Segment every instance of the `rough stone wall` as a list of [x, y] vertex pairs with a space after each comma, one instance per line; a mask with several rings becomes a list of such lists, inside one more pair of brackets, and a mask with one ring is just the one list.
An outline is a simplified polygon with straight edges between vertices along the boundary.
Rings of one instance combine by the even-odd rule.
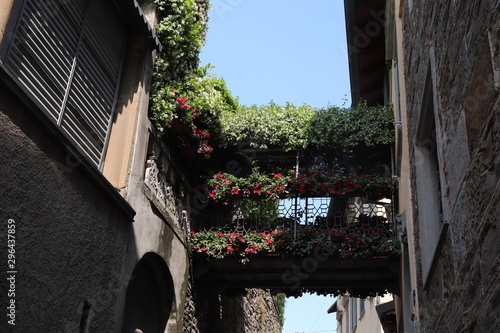
[[[424, 88], [429, 62], [435, 74], [434, 78], [437, 119], [437, 136], [441, 141], [437, 153], [442, 157], [443, 211], [449, 227], [437, 253], [437, 259], [426, 290], [422, 279], [421, 262], [417, 258], [418, 282], [419, 321], [422, 332], [495, 332], [500, 330], [500, 298], [499, 261], [500, 193], [498, 180], [500, 176], [500, 106], [498, 78], [500, 31], [500, 3], [495, 0], [457, 0], [453, 1], [405, 1], [403, 21], [405, 69], [411, 173], [415, 175], [414, 145], [424, 93]], [[417, 195], [413, 192], [415, 233], [417, 240], [416, 255], [421, 257], [421, 250], [418, 245], [419, 227], [417, 222], [419, 215], [426, 208], [419, 206]], [[416, 189], [415, 176], [411, 187]]]
[[223, 332], [232, 333], [279, 333], [281, 330], [279, 319], [279, 314], [270, 293], [259, 289], [249, 289], [246, 296], [234, 296], [224, 295], [221, 300], [222, 312]]
[[214, 289], [214, 286], [202, 286], [198, 285], [194, 290], [193, 303], [188, 300], [186, 302], [187, 306], [185, 312], [184, 333], [208, 332], [229, 333], [281, 333], [280, 315], [270, 292], [258, 289], [252, 289], [242, 290], [238, 292], [228, 291], [220, 293]]

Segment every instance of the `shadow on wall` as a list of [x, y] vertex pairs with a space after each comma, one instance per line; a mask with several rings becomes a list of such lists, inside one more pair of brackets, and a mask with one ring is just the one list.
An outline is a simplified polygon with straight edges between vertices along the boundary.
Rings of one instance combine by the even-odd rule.
[[134, 333], [145, 332], [149, 333], [160, 332], [164, 332], [175, 301], [175, 294], [172, 276], [164, 260], [157, 254], [151, 252], [144, 255], [135, 268], [127, 290], [122, 333]]

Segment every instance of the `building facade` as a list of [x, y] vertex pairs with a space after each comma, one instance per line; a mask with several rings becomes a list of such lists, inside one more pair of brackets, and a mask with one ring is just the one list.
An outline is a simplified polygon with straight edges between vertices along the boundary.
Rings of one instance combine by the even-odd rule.
[[153, 30], [157, 19], [154, 1], [141, 1], [141, 8], [135, 0], [9, 0], [3, 2], [0, 11], [0, 204], [2, 250], [7, 256], [0, 266], [9, 278], [0, 281], [1, 303], [7, 314], [0, 323], [1, 332], [147, 332], [227, 332], [246, 331], [279, 332], [280, 315], [273, 297], [266, 291], [249, 290], [247, 295], [229, 295], [210, 285], [195, 286], [187, 242], [191, 225], [196, 224], [204, 206], [198, 189], [191, 187], [199, 171], [182, 156], [177, 141], [171, 142], [160, 136], [149, 119], [149, 96], [155, 56], [163, 48]]
[[168, 152], [155, 137], [148, 115], [148, 96], [154, 54], [162, 48], [153, 32], [154, 14], [146, 16], [135, 1], [99, 1], [95, 0], [59, 1], [10, 0], [3, 2], [0, 12], [0, 126], [1, 176], [0, 213], [2, 220], [2, 244], [9, 244], [10, 256], [8, 269], [11, 280], [2, 279], [1, 290], [12, 290], [2, 295], [2, 308], [7, 309], [8, 320], [2, 319], [0, 331], [39, 332], [127, 332], [139, 329], [145, 332], [181, 332], [186, 291], [188, 284], [189, 264], [185, 233], [190, 214], [192, 194], [183, 172], [172, 162]]
[[395, 323], [395, 319], [393, 299], [392, 295], [369, 297], [365, 299], [350, 297], [346, 295], [339, 297], [332, 307], [329, 309], [329, 313], [335, 312], [337, 320], [337, 333], [350, 333], [354, 332], [363, 333], [385, 333], [391, 331], [385, 331], [381, 321], [383, 321], [386, 327], [393, 325], [389, 320]]
[[[400, 291], [395, 298], [399, 332], [493, 332], [499, 330], [498, 309], [498, 268], [499, 248], [495, 241], [498, 237], [498, 158], [499, 144], [498, 115], [500, 111], [499, 78], [499, 21], [500, 9], [498, 1], [454, 1], [450, 2], [386, 1], [376, 9], [370, 9], [366, 1], [352, 1], [356, 6], [357, 24], [348, 28], [357, 39], [350, 39], [350, 59], [377, 54], [385, 61], [385, 75], [377, 81], [384, 89], [385, 100], [392, 103], [395, 113], [396, 135], [394, 173], [399, 179], [398, 207], [402, 244]], [[365, 72], [356, 70], [351, 63], [351, 81], [365, 82], [374, 75], [375, 67]], [[382, 34], [384, 43], [378, 41]]]
[[[498, 1], [461, 1], [447, 4], [407, 2], [402, 8], [403, 49], [405, 81], [408, 148], [411, 196], [413, 225], [415, 242], [416, 294], [418, 301], [417, 319], [423, 332], [443, 331], [493, 332], [500, 328], [498, 316], [498, 266], [499, 250], [496, 240], [498, 236], [498, 162], [500, 132], [497, 121], [500, 108], [498, 72], [499, 57], [500, 7]], [[417, 12], [426, 14], [422, 20], [414, 19]]]

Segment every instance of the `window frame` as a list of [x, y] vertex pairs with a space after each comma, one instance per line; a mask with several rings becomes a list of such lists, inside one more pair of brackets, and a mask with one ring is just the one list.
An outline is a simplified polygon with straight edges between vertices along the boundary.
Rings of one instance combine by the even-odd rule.
[[[421, 272], [425, 291], [428, 286], [431, 277], [447, 230], [445, 198], [442, 172], [441, 139], [439, 132], [439, 121], [437, 113], [436, 89], [434, 83], [436, 79], [434, 64], [433, 50], [431, 48], [429, 63], [428, 63], [420, 113], [415, 137], [414, 150], [415, 173], [416, 179], [416, 193], [418, 205], [418, 211], [419, 239], [421, 259]], [[433, 193], [431, 187], [436, 188], [436, 193]], [[429, 144], [435, 145], [429, 149]]]

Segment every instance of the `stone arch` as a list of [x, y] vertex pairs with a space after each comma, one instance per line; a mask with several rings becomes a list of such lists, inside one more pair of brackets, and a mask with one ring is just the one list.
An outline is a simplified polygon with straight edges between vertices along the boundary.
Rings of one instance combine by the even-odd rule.
[[139, 332], [150, 333], [163, 333], [175, 304], [175, 293], [173, 280], [167, 265], [163, 259], [157, 253], [149, 252], [144, 255], [138, 263], [133, 272], [127, 288], [126, 299], [122, 329], [123, 333]]

